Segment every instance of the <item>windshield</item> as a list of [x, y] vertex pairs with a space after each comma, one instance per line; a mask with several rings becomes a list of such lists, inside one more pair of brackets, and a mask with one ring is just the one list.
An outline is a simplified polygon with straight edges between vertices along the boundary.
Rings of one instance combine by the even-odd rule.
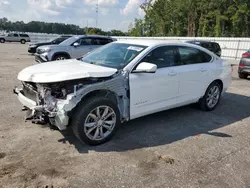
[[58, 38], [58, 37], [54, 38], [53, 38], [46, 41], [47, 42], [51, 42]]
[[82, 58], [81, 61], [92, 64], [108, 67], [114, 68], [118, 69], [118, 70], [123, 68], [129, 63], [146, 48], [148, 47], [146, 46], [132, 44], [120, 43], [110, 43], [101, 47], [87, 55]]

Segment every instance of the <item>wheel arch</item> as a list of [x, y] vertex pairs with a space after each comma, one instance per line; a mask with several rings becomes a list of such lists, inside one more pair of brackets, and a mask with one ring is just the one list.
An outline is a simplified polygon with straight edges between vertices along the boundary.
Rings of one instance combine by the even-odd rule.
[[118, 104], [118, 98], [119, 98], [117, 94], [114, 92], [107, 89], [97, 89], [99, 90], [94, 90], [89, 92], [85, 95], [83, 96], [81, 100], [86, 100], [91, 97], [98, 97], [100, 96], [105, 97], [111, 100], [116, 104]]
[[53, 61], [55, 57], [59, 55], [64, 55], [68, 57], [69, 60], [71, 57], [69, 54], [69, 53], [61, 51], [62, 52], [57, 52], [53, 54], [52, 59]]
[[222, 80], [221, 79], [217, 79], [208, 84], [208, 86], [206, 88], [205, 92], [203, 94], [204, 96], [207, 90], [210, 85], [216, 82], [220, 85], [221, 89], [221, 93], [223, 91], [224, 85]]
[[94, 90], [90, 91], [81, 97], [81, 98], [74, 108], [70, 109], [72, 110], [68, 112], [69, 117], [72, 117], [73, 114], [76, 109], [80, 106], [86, 101], [91, 98], [98, 97], [103, 97], [107, 98], [113, 102], [117, 105], [120, 113], [120, 115], [121, 119], [123, 114], [122, 111], [125, 108], [124, 103], [122, 103], [119, 96], [114, 92], [110, 90], [106, 89], [96, 89], [98, 90]]

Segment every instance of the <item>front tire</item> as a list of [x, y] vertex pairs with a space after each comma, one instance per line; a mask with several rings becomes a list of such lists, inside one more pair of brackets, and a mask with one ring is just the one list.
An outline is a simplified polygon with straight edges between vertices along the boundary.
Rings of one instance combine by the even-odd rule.
[[87, 100], [80, 104], [74, 112], [72, 119], [72, 128], [75, 135], [79, 140], [89, 145], [98, 145], [106, 142], [111, 139], [118, 127], [120, 123], [120, 115], [119, 110], [116, 104], [112, 101], [104, 97], [95, 97]]
[[240, 73], [238, 74], [240, 79], [247, 79], [248, 75], [243, 73]]
[[58, 54], [60, 55], [56, 55], [53, 59], [53, 61], [57, 61], [69, 59], [67, 56], [62, 54], [63, 55]]
[[199, 104], [199, 105], [201, 109], [206, 111], [210, 111], [214, 110], [219, 103], [221, 95], [222, 89], [221, 85], [217, 82], [212, 82], [214, 83], [210, 84], [206, 91], [205, 95], [200, 99]]
[[0, 41], [0, 43], [5, 43], [5, 39], [3, 38], [1, 38]]

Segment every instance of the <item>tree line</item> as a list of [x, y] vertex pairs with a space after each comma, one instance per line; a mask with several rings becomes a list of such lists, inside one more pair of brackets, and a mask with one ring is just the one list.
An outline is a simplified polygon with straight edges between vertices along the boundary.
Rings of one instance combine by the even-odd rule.
[[141, 6], [145, 13], [144, 19], [135, 19], [133, 26], [130, 26], [129, 35], [134, 36], [188, 36], [192, 37], [196, 36], [201, 37], [250, 37], [250, 0], [155, 0], [157, 1], [150, 0], [146, 0]]
[[18, 21], [14, 22], [10, 21], [6, 18], [0, 18], [0, 30], [10, 31], [25, 32], [43, 33], [54, 34], [96, 34], [100, 35], [117, 36], [124, 36], [128, 34], [118, 30], [104, 31], [98, 28], [89, 27], [87, 28], [82, 28], [78, 26], [73, 24], [55, 23], [50, 23], [37, 21], [33, 21], [26, 23], [22, 21]]

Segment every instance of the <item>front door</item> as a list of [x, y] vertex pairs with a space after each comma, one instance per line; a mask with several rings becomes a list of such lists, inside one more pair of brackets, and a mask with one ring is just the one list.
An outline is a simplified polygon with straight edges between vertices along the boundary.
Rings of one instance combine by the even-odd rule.
[[149, 53], [140, 63], [145, 62], [152, 63], [157, 65], [157, 71], [154, 73], [135, 73], [131, 72], [129, 76], [130, 90], [130, 119], [132, 119], [149, 114], [167, 109], [172, 107], [176, 104], [179, 95], [178, 91], [179, 87], [178, 76], [179, 76], [175, 66], [176, 51], [175, 47], [167, 46], [163, 46], [157, 48]]
[[72, 58], [77, 58], [81, 57], [94, 49], [94, 47], [92, 43], [92, 38], [88, 38], [84, 37], [85, 38], [82, 38], [76, 41], [76, 42], [80, 44], [80, 45], [76, 47], [72, 45], [71, 48], [72, 48], [71, 50]]

